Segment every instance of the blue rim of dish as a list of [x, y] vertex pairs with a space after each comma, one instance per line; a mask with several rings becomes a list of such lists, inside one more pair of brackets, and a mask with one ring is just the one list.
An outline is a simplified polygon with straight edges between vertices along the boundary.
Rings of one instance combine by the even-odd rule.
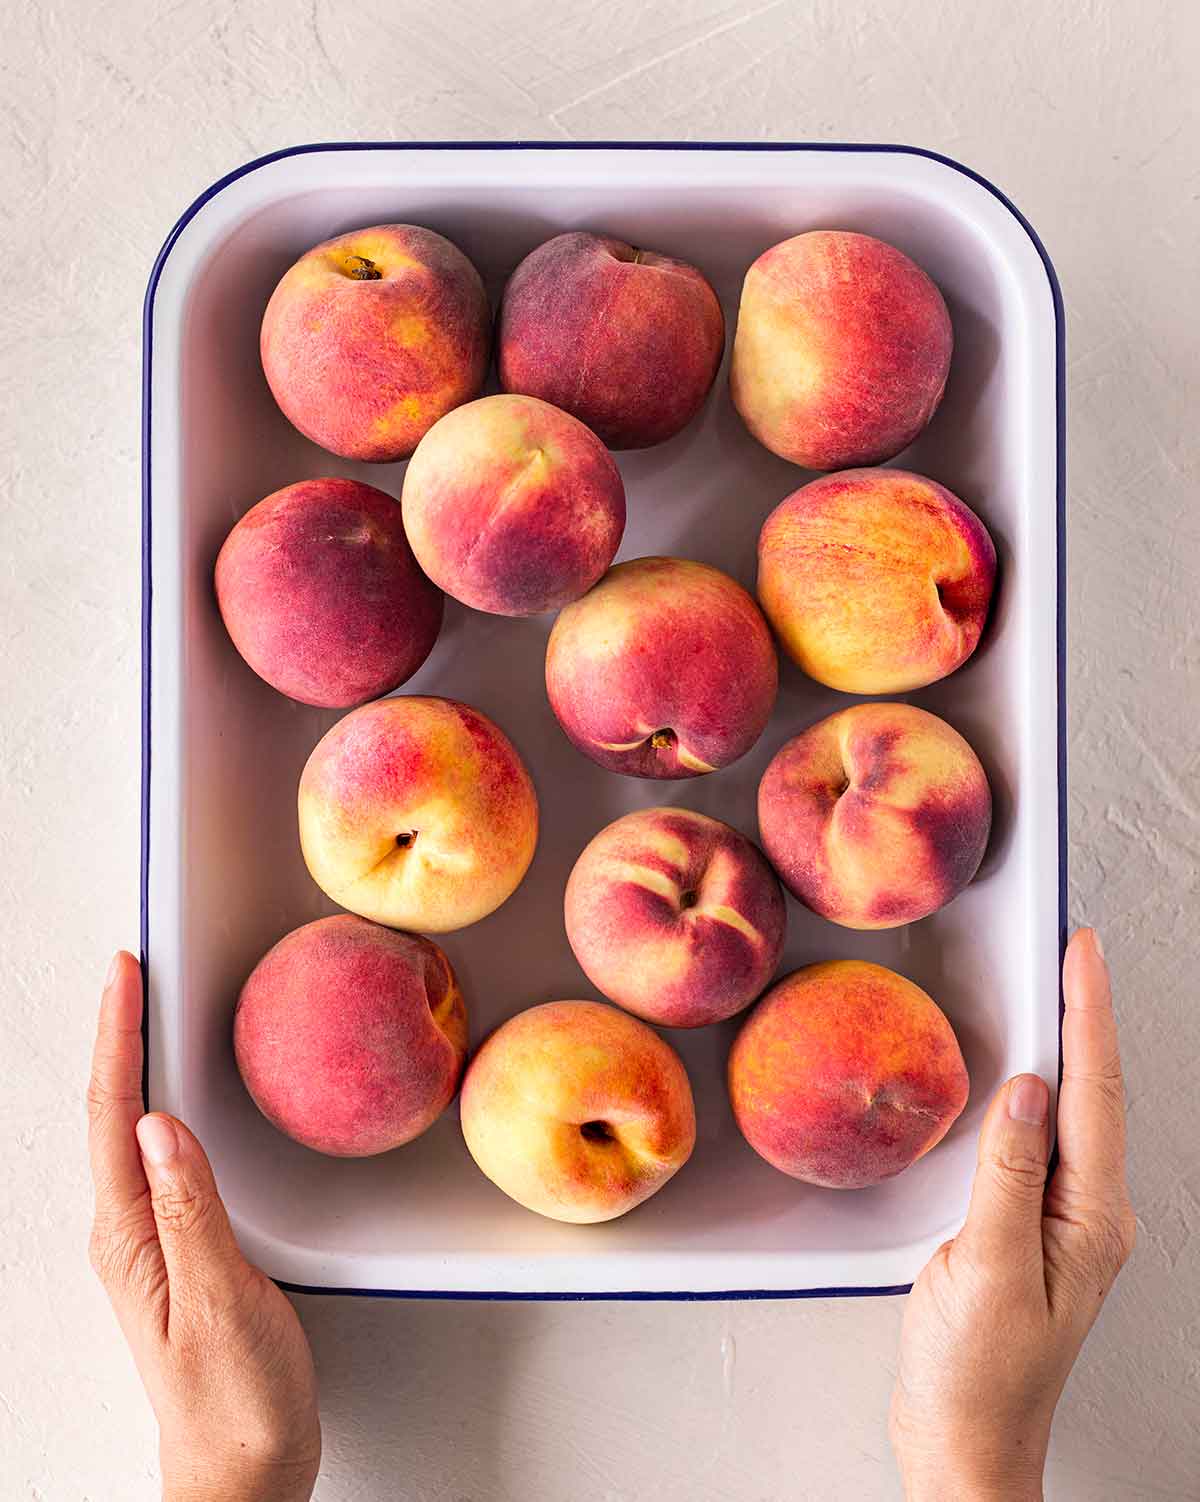
[[[190, 204], [171, 229], [151, 269], [143, 305], [142, 446], [142, 630], [140, 920], [141, 963], [147, 986], [143, 1023], [143, 1099], [147, 1099], [149, 1062], [148, 917], [150, 835], [151, 613], [152, 598], [151, 403], [154, 298], [164, 265], [182, 231], [205, 205], [236, 180], [277, 161], [298, 155], [350, 151], [689, 151], [778, 153], [805, 152], [897, 154], [930, 159], [970, 179], [999, 200], [1027, 234], [1043, 265], [1050, 288], [1055, 322], [1056, 380], [1056, 500], [1057, 589], [1056, 628], [1059, 948], [1061, 957], [1067, 942], [1067, 871], [1066, 578], [1066, 385], [1064, 305], [1056, 270], [1037, 232], [1008, 196], [978, 172], [937, 151], [895, 143], [753, 142], [605, 142], [483, 141], [422, 142], [366, 141], [302, 144], [278, 150], [241, 165], [213, 183]], [[913, 1285], [829, 1287], [791, 1290], [537, 1292], [405, 1290], [309, 1286], [276, 1279], [278, 1286], [292, 1293], [437, 1300], [578, 1302], [600, 1300], [639, 1302], [822, 1298], [904, 1295]], [[1059, 993], [1059, 1081], [1062, 1073], [1061, 1032], [1063, 1000]]]

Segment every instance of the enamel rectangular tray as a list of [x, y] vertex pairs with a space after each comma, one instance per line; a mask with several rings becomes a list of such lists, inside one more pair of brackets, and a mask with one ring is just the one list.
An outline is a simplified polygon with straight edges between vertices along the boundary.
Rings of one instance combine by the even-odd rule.
[[[1063, 859], [1062, 572], [1063, 438], [1061, 305], [1051, 265], [1031, 228], [1001, 194], [969, 170], [924, 152], [889, 146], [301, 146], [241, 167], [204, 193], [177, 223], [155, 265], [145, 303], [144, 489], [145, 535], [143, 944], [149, 983], [149, 1103], [183, 1116], [207, 1144], [244, 1250], [281, 1283], [312, 1290], [483, 1297], [715, 1297], [900, 1292], [965, 1213], [981, 1111], [997, 1084], [1020, 1069], [1057, 1079]], [[700, 1131], [693, 1159], [659, 1195], [624, 1219], [591, 1229], [556, 1224], [519, 1209], [481, 1176], [465, 1153], [454, 1106], [423, 1139], [391, 1155], [355, 1161], [325, 1159], [284, 1139], [259, 1116], [239, 1084], [230, 1049], [231, 1015], [240, 984], [265, 949], [288, 930], [331, 909], [308, 878], [299, 853], [293, 797], [306, 754], [337, 715], [292, 704], [253, 677], [226, 639], [210, 589], [214, 556], [234, 520], [270, 490], [316, 473], [358, 474], [398, 496], [404, 466], [358, 467], [327, 456], [294, 432], [275, 407], [258, 366], [258, 322], [275, 281], [298, 254], [329, 235], [383, 221], [412, 221], [448, 234], [478, 264], [495, 299], [509, 270], [535, 245], [566, 228], [599, 229], [699, 264], [721, 293], [731, 336], [742, 274], [763, 248], [810, 227], [854, 228], [891, 240], [931, 272], [951, 307], [957, 346], [946, 398], [928, 432], [896, 462], [944, 481], [983, 516], [997, 544], [1001, 571], [993, 619], [977, 657], [951, 679], [910, 697], [958, 726], [980, 753], [995, 792], [996, 830], [979, 879], [949, 908], [916, 926], [870, 935], [836, 928], [791, 903], [784, 970], [827, 957], [865, 957], [894, 967], [928, 990], [953, 1020], [972, 1076], [971, 1103], [941, 1146], [898, 1178], [872, 1190], [841, 1194], [800, 1185], [765, 1165], [738, 1137], [725, 1099], [722, 1067], [735, 1024], [671, 1035], [694, 1081]], [[550, 618], [516, 621], [469, 613], [451, 603], [438, 647], [405, 690], [461, 697], [497, 719], [522, 751], [538, 786], [543, 819], [539, 853], [520, 891], [491, 918], [443, 940], [469, 1001], [473, 1044], [514, 1011], [547, 999], [593, 996], [564, 939], [560, 896], [573, 860], [594, 831], [624, 811], [663, 802], [695, 807], [755, 834], [755, 786], [769, 758], [787, 736], [846, 701], [783, 664], [779, 704], [762, 742], [731, 770], [695, 781], [651, 784], [602, 772], [568, 746], [546, 704], [541, 667]], [[630, 515], [620, 557], [664, 553], [704, 559], [753, 587], [756, 534], [768, 511], [808, 476], [756, 445], [731, 408], [723, 369], [702, 418], [669, 445], [621, 457]]]

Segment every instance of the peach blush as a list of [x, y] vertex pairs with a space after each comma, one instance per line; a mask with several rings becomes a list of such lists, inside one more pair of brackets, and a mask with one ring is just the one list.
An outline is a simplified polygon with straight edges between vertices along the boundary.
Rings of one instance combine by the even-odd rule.
[[963, 1109], [969, 1092], [968, 1075], [950, 1023], [926, 992], [886, 967], [859, 961], [837, 961], [809, 966], [781, 979], [749, 1016], [735, 1040], [728, 1061], [728, 1086], [735, 1118], [749, 1145], [766, 1161], [790, 1176], [830, 1189], [855, 1189], [877, 1184], [903, 1171], [939, 1143]]
[[295, 428], [320, 446], [343, 457], [368, 462], [390, 462], [410, 456], [424, 433], [446, 412], [479, 394], [486, 374], [491, 338], [489, 302], [477, 270], [456, 245], [426, 227], [391, 223], [363, 229], [324, 242], [304, 254], [282, 277], [268, 303], [261, 328], [260, 345], [264, 374], [279, 407]]
[[448, 593], [472, 608], [503, 615], [524, 616], [559, 608], [582, 595], [604, 574], [618, 548], [625, 525], [625, 495], [620, 473], [604, 445], [582, 422], [532, 397], [496, 395], [470, 403], [443, 417], [423, 438], [409, 464], [403, 487], [404, 522], [415, 553], [426, 573]]
[[498, 371], [503, 390], [540, 397], [579, 418], [611, 448], [636, 449], [663, 442], [680, 432], [698, 413], [715, 379], [724, 347], [724, 318], [714, 290], [696, 267], [608, 236], [578, 231], [557, 236], [531, 252], [515, 270], [504, 291], [498, 323]]
[[247, 512], [231, 531], [216, 560], [215, 586], [219, 608], [233, 643], [247, 664], [272, 687], [300, 702], [325, 707], [350, 707], [393, 691], [422, 665], [437, 639], [443, 618], [443, 597], [418, 566], [405, 534], [399, 503], [385, 493], [355, 480], [328, 477], [294, 483], [265, 498]]
[[627, 814], [598, 833], [581, 854], [570, 875], [565, 893], [565, 917], [568, 940], [583, 970], [600, 991], [630, 1012], [661, 1026], [697, 1027], [728, 1018], [752, 1002], [768, 983], [778, 963], [785, 936], [786, 915], [781, 887], [765, 858], [753, 843], [725, 823], [682, 808], [652, 808]]
[[781, 242], [762, 254], [747, 273], [742, 292], [730, 370], [731, 396], [750, 433], [776, 454], [808, 469], [831, 470], [878, 463], [899, 453], [923, 431], [942, 398], [952, 355], [953, 331], [944, 300], [929, 276], [900, 250], [871, 236], [845, 231], [812, 231]]
[[571, 743], [604, 768], [649, 779], [699, 776], [730, 764], [753, 746], [767, 723], [777, 691], [777, 662], [768, 627], [752, 599], [733, 579], [708, 565], [671, 558], [642, 558], [614, 566], [588, 594], [562, 611], [549, 637], [546, 660], [547, 692], [554, 712]]
[[329, 1155], [356, 1157], [384, 1152], [411, 1141], [430, 1126], [454, 1096], [466, 1058], [467, 1024], [463, 999], [445, 954], [427, 939], [385, 929], [346, 914], [315, 921], [287, 935], [263, 957], [241, 990], [234, 1022], [234, 1051], [245, 1085], [260, 1110], [277, 1128], [305, 1146]]
[[991, 796], [986, 776], [972, 748], [950, 725], [930, 713], [906, 704], [875, 703], [853, 706], [824, 719], [786, 743], [768, 765], [760, 784], [758, 802], [760, 832], [766, 853], [788, 889], [816, 913], [855, 929], [882, 929], [918, 921], [949, 902], [972, 881], [985, 853], [991, 824]]

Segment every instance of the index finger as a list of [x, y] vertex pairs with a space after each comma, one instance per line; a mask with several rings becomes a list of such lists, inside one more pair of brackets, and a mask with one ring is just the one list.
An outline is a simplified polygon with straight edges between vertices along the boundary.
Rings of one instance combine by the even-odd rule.
[[1062, 1030], [1063, 1074], [1058, 1111], [1058, 1141], [1060, 1168], [1070, 1175], [1075, 1189], [1099, 1200], [1124, 1196], [1126, 1131], [1124, 1087], [1108, 970], [1095, 931], [1079, 930], [1068, 944], [1063, 970], [1065, 1010]]
[[127, 952], [117, 953], [103, 990], [88, 1093], [89, 1151], [96, 1198], [96, 1219], [115, 1218], [148, 1192], [134, 1128], [144, 1111], [142, 1092], [143, 1046], [141, 1028], [143, 1002], [141, 969], [135, 958]]

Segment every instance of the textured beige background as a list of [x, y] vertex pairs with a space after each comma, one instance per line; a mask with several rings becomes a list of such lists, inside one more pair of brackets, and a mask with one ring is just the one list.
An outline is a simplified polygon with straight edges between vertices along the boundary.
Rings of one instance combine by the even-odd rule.
[[[149, 263], [176, 214], [212, 179], [250, 157], [301, 140], [363, 138], [691, 138], [900, 140], [949, 152], [1007, 189], [1042, 233], [1060, 272], [1069, 313], [1072, 913], [1102, 926], [1117, 978], [1131, 1099], [1132, 1171], [1142, 1242], [1078, 1367], [1056, 1425], [1048, 1494], [1071, 1502], [1200, 1497], [1200, 1182], [1197, 862], [1200, 858], [1200, 504], [1197, 500], [1200, 13], [1189, 0], [1016, 0], [979, 6], [932, 0], [744, 4], [734, 0], [569, 4], [547, 0], [316, 0], [302, 5], [201, 0], [4, 0], [0, 102], [3, 588], [0, 739], [0, 1061], [0, 1496], [37, 1502], [139, 1502], [157, 1496], [153, 1428], [132, 1368], [84, 1259], [88, 1207], [80, 1103], [98, 981], [112, 947], [136, 942], [139, 307]], [[901, 1305], [894, 1300], [748, 1305], [479, 1306], [303, 1300], [322, 1379], [326, 1443], [321, 1502], [718, 1502], [897, 1498], [884, 1424]]]

